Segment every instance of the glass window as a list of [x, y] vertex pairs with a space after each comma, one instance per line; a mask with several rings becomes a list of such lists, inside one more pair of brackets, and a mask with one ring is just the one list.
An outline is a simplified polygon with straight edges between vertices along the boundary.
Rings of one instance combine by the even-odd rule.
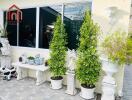
[[79, 35], [80, 31], [79, 31], [82, 24], [83, 19], [85, 11], [87, 10], [91, 11], [91, 7], [92, 3], [90, 2], [87, 2], [83, 3], [69, 4], [65, 5], [64, 10], [64, 21], [66, 29], [66, 31], [68, 34], [68, 47], [71, 49], [76, 49], [78, 46], [79, 39]]
[[[8, 32], [7, 37], [9, 41], [10, 45], [15, 46], [17, 46], [17, 25], [18, 24], [14, 23], [7, 22], [7, 29], [6, 27], [7, 31], [7, 34]], [[4, 24], [5, 24], [7, 20], [6, 19], [6, 14], [7, 12], [5, 10], [4, 15]]]
[[31, 8], [29, 9], [23, 9], [21, 10], [23, 15], [23, 18], [19, 25], [19, 46], [30, 47], [35, 47], [36, 37], [36, 8]]
[[53, 35], [54, 23], [55, 22], [58, 15], [61, 15], [61, 11], [62, 13], [61, 9], [62, 7], [58, 5], [59, 6], [55, 6], [41, 7], [40, 10], [40, 27], [39, 34], [40, 32], [39, 37], [39, 47], [42, 48], [47, 48], [48, 50], [50, 42]]
[[[13, 16], [13, 18], [14, 20], [10, 22], [8, 19], [7, 24], [8, 22], [7, 26], [7, 29], [8, 35], [7, 35], [10, 45], [17, 46], [17, 44], [18, 43], [20, 44], [18, 44], [19, 46], [30, 47], [35, 47], [36, 31], [36, 8], [32, 8], [28, 9], [21, 9], [22, 13], [22, 21], [18, 22], [20, 23], [18, 25], [17, 22], [15, 20], [15, 16]], [[6, 22], [6, 16], [7, 18], [6, 13], [8, 12], [4, 12], [4, 22]], [[17, 32], [18, 30], [19, 38], [20, 39], [17, 39]], [[12, 11], [15, 12], [17, 11]]]

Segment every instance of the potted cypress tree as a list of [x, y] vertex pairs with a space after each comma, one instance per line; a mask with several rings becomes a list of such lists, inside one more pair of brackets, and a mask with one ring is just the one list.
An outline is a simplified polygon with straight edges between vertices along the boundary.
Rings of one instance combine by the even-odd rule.
[[91, 16], [88, 10], [87, 12], [86, 10], [83, 23], [80, 30], [80, 43], [79, 47], [77, 51], [78, 55], [77, 65], [76, 72], [77, 79], [80, 81], [81, 85], [81, 97], [86, 98], [84, 99], [89, 99], [94, 98], [94, 95], [95, 85], [98, 80], [99, 76], [100, 76], [101, 64], [99, 60], [99, 58], [97, 52], [97, 37], [99, 30], [99, 28], [96, 23], [95, 25], [92, 19], [91, 20]]
[[50, 44], [50, 58], [48, 63], [49, 65], [52, 76], [51, 79], [51, 85], [52, 89], [58, 89], [62, 88], [62, 81], [63, 77], [61, 77], [65, 74], [66, 70], [65, 64], [66, 52], [67, 48], [66, 47], [67, 42], [66, 41], [66, 33], [64, 28], [64, 24], [63, 24], [60, 16], [58, 16], [55, 24], [54, 25], [54, 32], [52, 40]]

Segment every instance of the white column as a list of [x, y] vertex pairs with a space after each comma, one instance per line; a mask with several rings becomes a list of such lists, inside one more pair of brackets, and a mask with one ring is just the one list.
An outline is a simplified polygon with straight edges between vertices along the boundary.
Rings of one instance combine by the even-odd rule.
[[72, 95], [75, 95], [77, 92], [75, 88], [75, 73], [72, 73], [68, 71], [66, 74], [67, 76], [67, 89], [65, 93]]
[[36, 48], [40, 47], [39, 46], [39, 23], [40, 17], [39, 19], [40, 15], [40, 7], [37, 7], [36, 10]]
[[17, 21], [17, 46], [19, 46], [19, 23]]
[[61, 15], [62, 18], [62, 22], [64, 22], [64, 9], [65, 5], [63, 3], [62, 6], [62, 14], [61, 12], [62, 16]]
[[0, 8], [0, 27], [4, 28], [3, 27], [4, 19], [4, 13]]

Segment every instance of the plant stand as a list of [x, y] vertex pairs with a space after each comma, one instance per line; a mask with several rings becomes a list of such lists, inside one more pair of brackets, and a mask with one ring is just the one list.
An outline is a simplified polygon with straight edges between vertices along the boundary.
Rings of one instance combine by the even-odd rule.
[[101, 100], [115, 100], [115, 89], [117, 85], [116, 86], [116, 82], [114, 78], [112, 77], [115, 72], [116, 74], [117, 70], [118, 72], [117, 65], [112, 63], [113, 62], [106, 61], [102, 61], [103, 63], [103, 67], [102, 68], [104, 72], [105, 70], [106, 76], [104, 76], [102, 83], [102, 93], [103, 91], [102, 95]]
[[74, 95], [78, 92], [77, 91], [75, 88], [75, 73], [73, 72], [67, 71], [66, 75], [67, 73], [67, 89], [65, 93], [72, 95]]
[[102, 85], [103, 94], [102, 95], [101, 100], [115, 100], [115, 91], [116, 85], [114, 84], [107, 83], [103, 82]]
[[75, 68], [76, 64], [75, 64], [77, 56], [76, 52], [73, 48], [73, 50], [69, 50], [68, 48], [67, 57], [67, 63], [68, 69], [66, 73], [67, 75], [67, 89], [65, 93], [72, 95], [75, 95], [77, 92], [75, 88]]

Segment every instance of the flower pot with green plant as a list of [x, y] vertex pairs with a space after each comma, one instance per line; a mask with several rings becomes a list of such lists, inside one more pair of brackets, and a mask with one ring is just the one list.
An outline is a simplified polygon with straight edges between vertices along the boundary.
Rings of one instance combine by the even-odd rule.
[[66, 52], [67, 48], [66, 47], [67, 42], [66, 41], [66, 34], [64, 26], [64, 24], [63, 24], [60, 16], [58, 16], [55, 24], [54, 25], [54, 32], [52, 40], [50, 44], [50, 59], [48, 60], [48, 64], [50, 69], [51, 75], [52, 73], [51, 82], [51, 88], [54, 89], [58, 89], [62, 88], [62, 81], [63, 77], [61, 77], [65, 74], [66, 70], [65, 64]]
[[[105, 58], [102, 59], [102, 68], [106, 75], [104, 77], [102, 81], [102, 91], [103, 89], [102, 99], [100, 100], [106, 100], [108, 98], [109, 98], [108, 100], [115, 100], [115, 91], [117, 84], [116, 86], [116, 82], [113, 76], [113, 74], [118, 72], [119, 66], [124, 66], [126, 62], [126, 57], [127, 57], [126, 55], [127, 49], [126, 45], [127, 47], [127, 36], [126, 32], [121, 31], [117, 30], [112, 33], [107, 34], [103, 41], [102, 40], [101, 47], [101, 52], [104, 56], [105, 54]], [[119, 92], [118, 90], [118, 95], [121, 95], [122, 94], [122, 90], [120, 90]]]
[[[102, 62], [103, 67], [102, 68], [106, 73], [108, 75], [112, 75], [118, 71], [118, 66], [123, 66], [126, 62], [126, 44], [127, 36], [126, 32], [120, 31], [118, 30], [112, 33], [109, 33], [104, 39], [101, 44], [101, 51], [104, 56], [105, 54], [106, 59], [103, 59]], [[112, 84], [115, 84], [115, 80], [112, 78], [111, 79], [107, 79], [109, 82], [110, 80]]]
[[101, 65], [98, 54], [97, 53], [97, 39], [99, 31], [99, 29], [98, 25], [94, 23], [89, 12], [90, 11], [86, 11], [84, 18], [84, 20], [80, 30], [80, 43], [79, 47], [77, 51], [78, 55], [77, 65], [76, 72], [77, 79], [80, 81], [81, 85], [81, 94], [80, 92], [81, 97], [86, 98], [84, 99], [89, 99], [94, 98], [94, 93], [96, 82], [97, 82], [100, 75]]
[[31, 56], [29, 57], [28, 58], [28, 64], [34, 65], [32, 64], [34, 64], [34, 60], [35, 58]]

